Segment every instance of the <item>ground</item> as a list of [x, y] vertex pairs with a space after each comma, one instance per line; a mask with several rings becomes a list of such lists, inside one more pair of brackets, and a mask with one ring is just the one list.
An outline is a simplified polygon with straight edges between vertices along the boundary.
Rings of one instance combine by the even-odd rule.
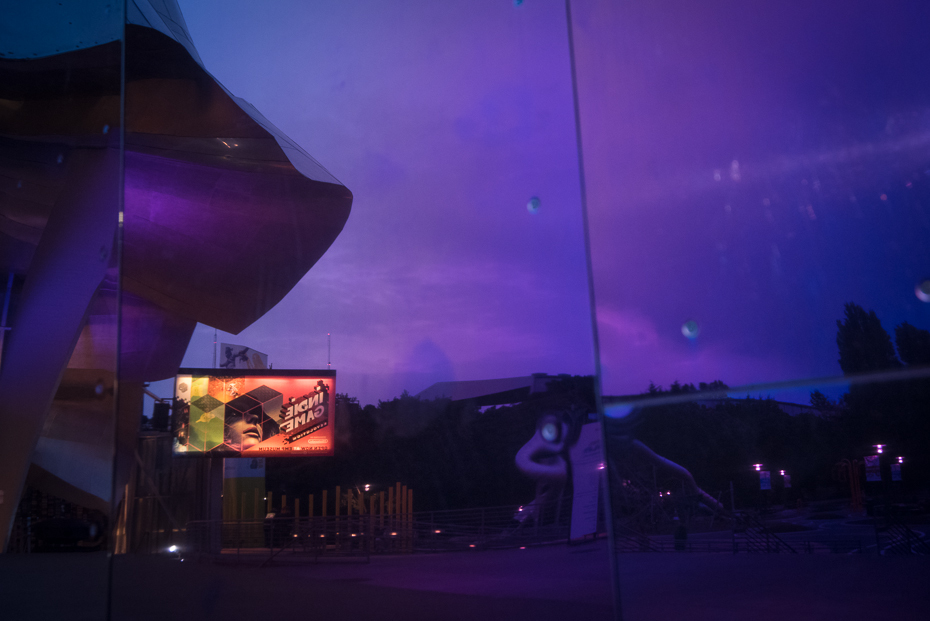
[[[164, 556], [121, 556], [114, 561], [113, 620], [191, 619], [232, 621], [272, 618], [511, 620], [583, 619], [593, 621], [614, 618], [606, 541], [578, 546], [555, 545], [528, 549], [403, 556], [324, 560], [316, 564], [290, 564], [267, 567], [180, 562]], [[630, 554], [617, 557], [624, 621], [671, 620], [735, 620], [850, 621], [882, 619], [909, 620], [930, 619], [930, 558], [917, 556], [839, 555]], [[0, 617], [6, 621], [95, 620], [105, 619], [107, 558], [101, 555], [0, 555]]]

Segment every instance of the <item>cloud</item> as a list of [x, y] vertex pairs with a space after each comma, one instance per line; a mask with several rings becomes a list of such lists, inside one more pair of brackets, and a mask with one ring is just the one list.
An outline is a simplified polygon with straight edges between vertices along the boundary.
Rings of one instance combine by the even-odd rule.
[[735, 345], [720, 337], [715, 339], [702, 335], [692, 342], [679, 332], [662, 334], [653, 321], [633, 310], [611, 308], [600, 305], [597, 309], [604, 393], [608, 395], [638, 394], [646, 390], [650, 382], [667, 387], [674, 381], [695, 384], [720, 380], [731, 386], [768, 381], [778, 381], [804, 376], [791, 362], [775, 356], [749, 355], [739, 352]]

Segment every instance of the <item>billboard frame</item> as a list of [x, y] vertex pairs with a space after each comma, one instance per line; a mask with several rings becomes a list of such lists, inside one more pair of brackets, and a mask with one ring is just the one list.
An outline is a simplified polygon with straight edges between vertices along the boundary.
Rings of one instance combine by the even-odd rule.
[[[334, 456], [335, 439], [336, 369], [238, 369], [181, 367], [175, 375], [171, 428], [173, 439], [172, 454], [177, 457], [208, 458], [229, 458]], [[326, 381], [330, 390], [326, 399], [325, 416], [321, 426], [311, 424], [312, 414], [307, 411], [307, 424], [295, 409], [300, 402], [300, 396], [286, 394], [270, 389], [278, 395], [276, 407], [257, 406], [263, 422], [254, 424], [265, 431], [268, 420], [274, 432], [262, 433], [257, 445], [244, 449], [237, 449], [227, 441], [226, 431], [236, 426], [228, 423], [230, 416], [226, 406], [242, 399], [248, 399], [255, 388], [239, 396], [227, 397], [223, 402], [222, 439], [206, 449], [191, 449], [181, 447], [190, 445], [192, 433], [191, 411], [196, 401], [192, 401], [195, 394], [191, 385], [191, 401], [181, 398], [180, 378], [187, 376], [196, 378], [237, 379], [259, 381], [266, 378], [274, 383], [280, 381], [287, 382], [288, 378]], [[325, 436], [327, 449], [312, 448], [321, 445], [319, 441], [300, 442], [305, 438], [326, 428], [330, 428], [321, 436], [314, 435], [314, 441]], [[270, 446], [264, 443], [276, 439], [284, 444]], [[244, 445], [248, 436], [244, 433], [240, 438]], [[282, 430], [288, 423], [293, 423], [289, 430]], [[295, 404], [295, 408], [288, 408], [288, 403]], [[201, 396], [212, 397], [213, 392]], [[263, 383], [259, 388], [269, 389]], [[308, 401], [311, 393], [307, 392]]]

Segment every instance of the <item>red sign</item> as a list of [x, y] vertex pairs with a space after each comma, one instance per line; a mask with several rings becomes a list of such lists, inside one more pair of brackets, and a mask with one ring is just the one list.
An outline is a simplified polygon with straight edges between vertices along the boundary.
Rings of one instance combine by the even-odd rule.
[[254, 370], [250, 371], [218, 369], [180, 369], [175, 382], [174, 449], [175, 454], [238, 457], [292, 455], [334, 455], [335, 371]]

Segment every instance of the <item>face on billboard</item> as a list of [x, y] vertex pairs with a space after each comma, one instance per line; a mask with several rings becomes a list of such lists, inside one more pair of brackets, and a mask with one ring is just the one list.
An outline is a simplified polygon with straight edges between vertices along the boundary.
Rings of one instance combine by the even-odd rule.
[[335, 395], [335, 371], [234, 371], [219, 369], [182, 369], [177, 376], [175, 385], [174, 450], [176, 454], [223, 456], [333, 455]]

